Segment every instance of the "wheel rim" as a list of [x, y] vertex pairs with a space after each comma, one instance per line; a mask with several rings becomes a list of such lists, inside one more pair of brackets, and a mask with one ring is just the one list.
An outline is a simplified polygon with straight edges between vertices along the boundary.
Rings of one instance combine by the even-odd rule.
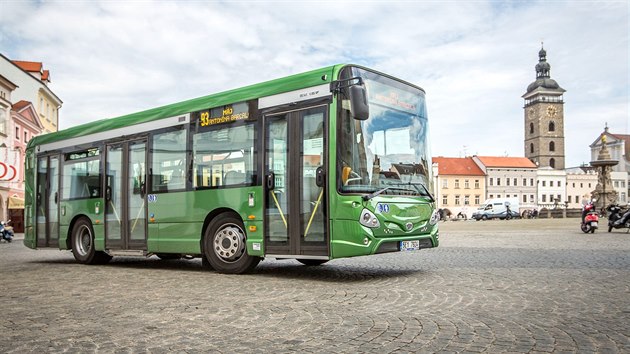
[[75, 248], [77, 252], [82, 256], [87, 256], [92, 247], [92, 236], [90, 228], [84, 225], [82, 225], [77, 232], [77, 236], [75, 239]]
[[243, 230], [238, 225], [232, 224], [226, 224], [217, 231], [213, 239], [213, 247], [215, 255], [225, 262], [234, 262], [241, 258], [245, 251], [245, 236]]

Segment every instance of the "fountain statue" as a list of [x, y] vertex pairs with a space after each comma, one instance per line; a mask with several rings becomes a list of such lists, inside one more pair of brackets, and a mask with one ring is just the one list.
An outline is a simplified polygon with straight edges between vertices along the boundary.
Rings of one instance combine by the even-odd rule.
[[618, 161], [612, 159], [606, 145], [606, 135], [602, 134], [601, 142], [603, 143], [598, 155], [597, 160], [590, 162], [590, 165], [596, 168], [599, 174], [598, 178], [598, 182], [595, 190], [591, 192], [591, 196], [595, 201], [596, 210], [603, 211], [607, 206], [616, 202], [617, 198], [617, 193], [614, 189], [612, 183], [611, 174], [612, 166], [618, 165]]

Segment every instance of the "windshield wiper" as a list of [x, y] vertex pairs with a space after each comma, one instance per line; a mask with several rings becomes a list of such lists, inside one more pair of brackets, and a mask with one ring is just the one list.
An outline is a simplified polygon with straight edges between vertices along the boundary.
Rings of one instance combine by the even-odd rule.
[[384, 188], [369, 194], [364, 195], [362, 198], [365, 201], [367, 201], [374, 198], [375, 197], [390, 189], [392, 187], [386, 187]]
[[411, 181], [407, 183], [398, 183], [395, 185], [410, 185], [416, 187], [417, 190], [417, 186], [421, 186], [424, 191], [424, 193], [421, 192], [423, 191], [418, 190], [419, 193], [420, 191], [420, 194], [429, 198], [431, 202], [435, 202], [435, 200], [431, 193], [428, 190], [424, 184], [419, 182], [411, 182]]

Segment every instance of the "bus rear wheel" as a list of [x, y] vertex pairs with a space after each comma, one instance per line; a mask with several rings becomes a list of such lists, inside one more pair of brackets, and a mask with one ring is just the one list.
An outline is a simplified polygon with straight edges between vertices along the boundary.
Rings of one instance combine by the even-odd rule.
[[81, 218], [75, 222], [72, 230], [71, 239], [73, 256], [79, 263], [88, 264], [104, 264], [110, 261], [112, 257], [104, 252], [95, 250], [93, 227], [88, 218]]
[[210, 266], [220, 273], [237, 274], [245, 273], [252, 270], [260, 261], [260, 257], [254, 257], [247, 254], [246, 243], [246, 236], [242, 220], [237, 215], [230, 213], [225, 213], [219, 215], [212, 220], [206, 229], [204, 236], [204, 256]]

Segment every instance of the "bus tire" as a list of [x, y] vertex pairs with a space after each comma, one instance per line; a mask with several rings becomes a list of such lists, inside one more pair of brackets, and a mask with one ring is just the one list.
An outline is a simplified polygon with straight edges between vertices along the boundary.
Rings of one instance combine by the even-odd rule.
[[328, 262], [328, 260], [312, 259], [298, 259], [296, 260], [306, 266], [318, 266]]
[[72, 245], [72, 252], [74, 257], [79, 263], [86, 264], [106, 264], [112, 257], [101, 251], [96, 251], [94, 241], [94, 231], [91, 222], [86, 218], [80, 218], [75, 223], [72, 229], [71, 239]]
[[238, 274], [245, 273], [252, 270], [260, 262], [260, 258], [248, 255], [246, 247], [246, 234], [244, 230], [244, 225], [239, 216], [232, 213], [224, 213], [215, 217], [209, 224], [204, 234], [204, 256], [212, 268], [221, 273], [234, 274]]

